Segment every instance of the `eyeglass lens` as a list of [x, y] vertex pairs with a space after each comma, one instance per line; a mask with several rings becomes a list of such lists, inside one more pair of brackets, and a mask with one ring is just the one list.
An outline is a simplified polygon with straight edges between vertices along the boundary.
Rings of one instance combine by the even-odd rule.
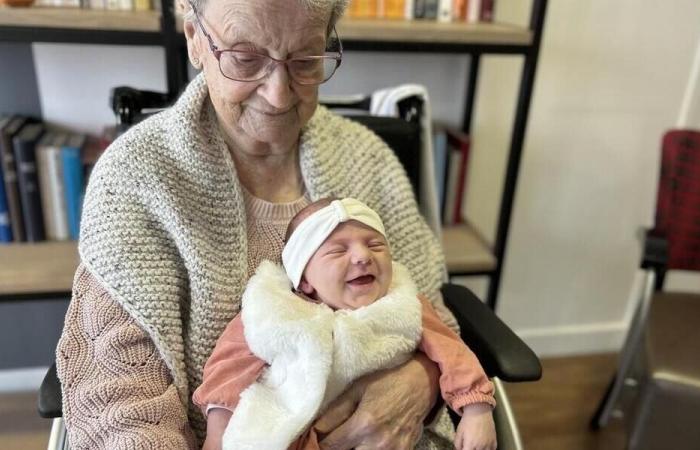
[[[265, 77], [274, 69], [278, 62], [265, 55], [251, 52], [227, 50], [221, 53], [219, 61], [222, 73], [229, 78], [241, 81], [258, 80]], [[332, 57], [325, 57], [315, 56], [313, 57], [297, 58], [286, 61], [286, 66], [291, 77], [300, 84], [317, 84], [328, 80], [334, 73], [338, 64], [337, 60]]]

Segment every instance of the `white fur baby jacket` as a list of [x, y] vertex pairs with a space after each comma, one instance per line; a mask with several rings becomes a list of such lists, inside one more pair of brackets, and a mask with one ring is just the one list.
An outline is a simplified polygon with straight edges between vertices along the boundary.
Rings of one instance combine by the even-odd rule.
[[243, 392], [223, 436], [223, 450], [284, 450], [309, 427], [321, 411], [356, 379], [371, 372], [396, 366], [408, 360], [416, 349], [422, 333], [421, 307], [416, 288], [406, 267], [393, 262], [393, 279], [388, 294], [370, 305], [356, 310], [333, 310], [326, 305], [309, 302], [292, 292], [289, 279], [281, 266], [265, 261], [250, 280], [242, 299], [242, 317], [246, 340], [252, 352], [269, 365], [257, 381]]

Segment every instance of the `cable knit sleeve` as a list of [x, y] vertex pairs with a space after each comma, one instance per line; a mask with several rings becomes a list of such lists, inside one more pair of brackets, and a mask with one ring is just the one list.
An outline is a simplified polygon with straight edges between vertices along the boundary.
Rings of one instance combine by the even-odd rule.
[[178, 395], [169, 370], [159, 355], [153, 342], [131, 317], [106, 291], [81, 264], [75, 276], [72, 300], [67, 313], [63, 332], [57, 348], [56, 365], [63, 392], [63, 412], [72, 449], [111, 449], [186, 449], [197, 448], [189, 425], [186, 410]]

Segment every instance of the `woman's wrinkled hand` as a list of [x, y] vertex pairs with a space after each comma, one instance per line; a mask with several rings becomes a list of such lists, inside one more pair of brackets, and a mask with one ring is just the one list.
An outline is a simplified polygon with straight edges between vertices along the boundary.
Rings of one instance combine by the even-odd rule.
[[360, 379], [331, 405], [317, 421], [314, 427], [320, 436], [320, 447], [324, 450], [371, 449], [402, 450], [413, 449], [421, 435], [424, 419], [433, 407], [439, 391], [439, 372], [437, 366], [423, 354], [416, 354], [410, 361], [399, 367], [370, 374]]

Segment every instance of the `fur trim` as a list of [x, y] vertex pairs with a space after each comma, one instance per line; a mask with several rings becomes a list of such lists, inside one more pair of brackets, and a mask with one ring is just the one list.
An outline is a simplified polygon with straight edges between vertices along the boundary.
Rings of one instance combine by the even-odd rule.
[[307, 429], [321, 410], [339, 395], [356, 379], [368, 373], [396, 366], [410, 358], [421, 338], [421, 308], [416, 289], [406, 268], [395, 262], [393, 266], [394, 276], [388, 294], [370, 305], [359, 309], [334, 311], [326, 305], [308, 302], [291, 291], [291, 284], [282, 267], [265, 260], [259, 267], [244, 293], [242, 317], [246, 340], [253, 353], [268, 362], [269, 366], [257, 382], [244, 391], [224, 434], [223, 449], [257, 449], [284, 450], [302, 433]]

